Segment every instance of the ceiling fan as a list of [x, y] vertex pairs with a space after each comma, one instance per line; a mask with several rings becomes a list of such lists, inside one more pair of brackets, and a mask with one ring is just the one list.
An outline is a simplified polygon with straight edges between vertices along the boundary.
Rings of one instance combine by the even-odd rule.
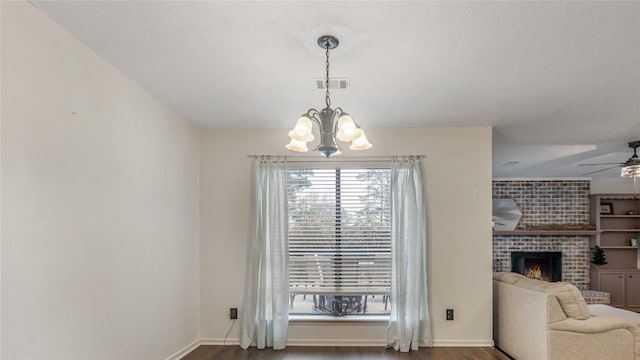
[[623, 163], [601, 163], [583, 164], [579, 164], [579, 166], [592, 166], [615, 165], [606, 168], [593, 171], [585, 173], [580, 176], [583, 176], [593, 174], [609, 170], [618, 167], [626, 168], [629, 167], [640, 167], [640, 158], [637, 153], [637, 150], [640, 146], [640, 140], [634, 141], [628, 143], [629, 148], [633, 148], [633, 155]]

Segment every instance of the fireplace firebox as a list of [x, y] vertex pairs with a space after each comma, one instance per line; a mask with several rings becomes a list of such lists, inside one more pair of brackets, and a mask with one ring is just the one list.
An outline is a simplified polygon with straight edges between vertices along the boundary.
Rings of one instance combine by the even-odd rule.
[[529, 278], [551, 282], [562, 281], [562, 252], [512, 252], [511, 254], [512, 272], [519, 273]]

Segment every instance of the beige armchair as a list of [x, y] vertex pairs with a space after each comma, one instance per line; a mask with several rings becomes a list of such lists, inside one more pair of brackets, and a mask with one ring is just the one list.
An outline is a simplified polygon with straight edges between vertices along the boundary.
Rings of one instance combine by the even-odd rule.
[[[518, 274], [510, 273], [494, 273], [494, 339], [496, 346], [518, 360], [601, 360], [605, 359], [628, 360], [640, 360], [640, 323], [634, 320], [633, 313], [618, 309], [617, 316], [610, 315], [592, 316], [577, 287], [567, 283], [551, 283], [528, 279]], [[607, 305], [597, 305], [603, 308]], [[628, 313], [628, 317], [623, 316]]]

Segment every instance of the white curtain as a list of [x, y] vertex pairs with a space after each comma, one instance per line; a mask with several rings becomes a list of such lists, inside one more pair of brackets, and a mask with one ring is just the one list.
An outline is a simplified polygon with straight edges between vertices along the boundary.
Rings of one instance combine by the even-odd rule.
[[244, 350], [253, 345], [260, 349], [271, 347], [276, 350], [285, 349], [288, 330], [288, 298], [289, 294], [287, 209], [286, 166], [284, 159], [278, 157], [264, 156], [253, 160], [253, 191], [254, 205], [252, 215], [252, 227], [250, 235], [249, 253], [241, 327], [240, 345]]
[[427, 281], [427, 257], [425, 207], [423, 197], [423, 188], [420, 161], [418, 157], [403, 157], [392, 159], [391, 201], [392, 217], [392, 268], [391, 291], [391, 311], [387, 334], [387, 346], [403, 352], [417, 350], [421, 346], [432, 346], [432, 339], [428, 300]]

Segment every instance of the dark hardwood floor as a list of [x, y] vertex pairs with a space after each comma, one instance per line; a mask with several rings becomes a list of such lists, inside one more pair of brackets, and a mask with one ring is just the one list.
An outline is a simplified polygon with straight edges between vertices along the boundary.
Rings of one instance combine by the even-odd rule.
[[416, 360], [509, 360], [509, 358], [496, 349], [487, 347], [448, 347], [422, 348], [418, 351], [402, 353], [380, 347], [289, 347], [285, 350], [279, 351], [274, 351], [270, 349], [260, 350], [253, 348], [244, 351], [238, 346], [218, 346], [202, 345], [181, 359], [184, 360], [243, 360], [247, 359], [256, 360], [326, 360], [330, 359], [363, 360], [411, 359]]

